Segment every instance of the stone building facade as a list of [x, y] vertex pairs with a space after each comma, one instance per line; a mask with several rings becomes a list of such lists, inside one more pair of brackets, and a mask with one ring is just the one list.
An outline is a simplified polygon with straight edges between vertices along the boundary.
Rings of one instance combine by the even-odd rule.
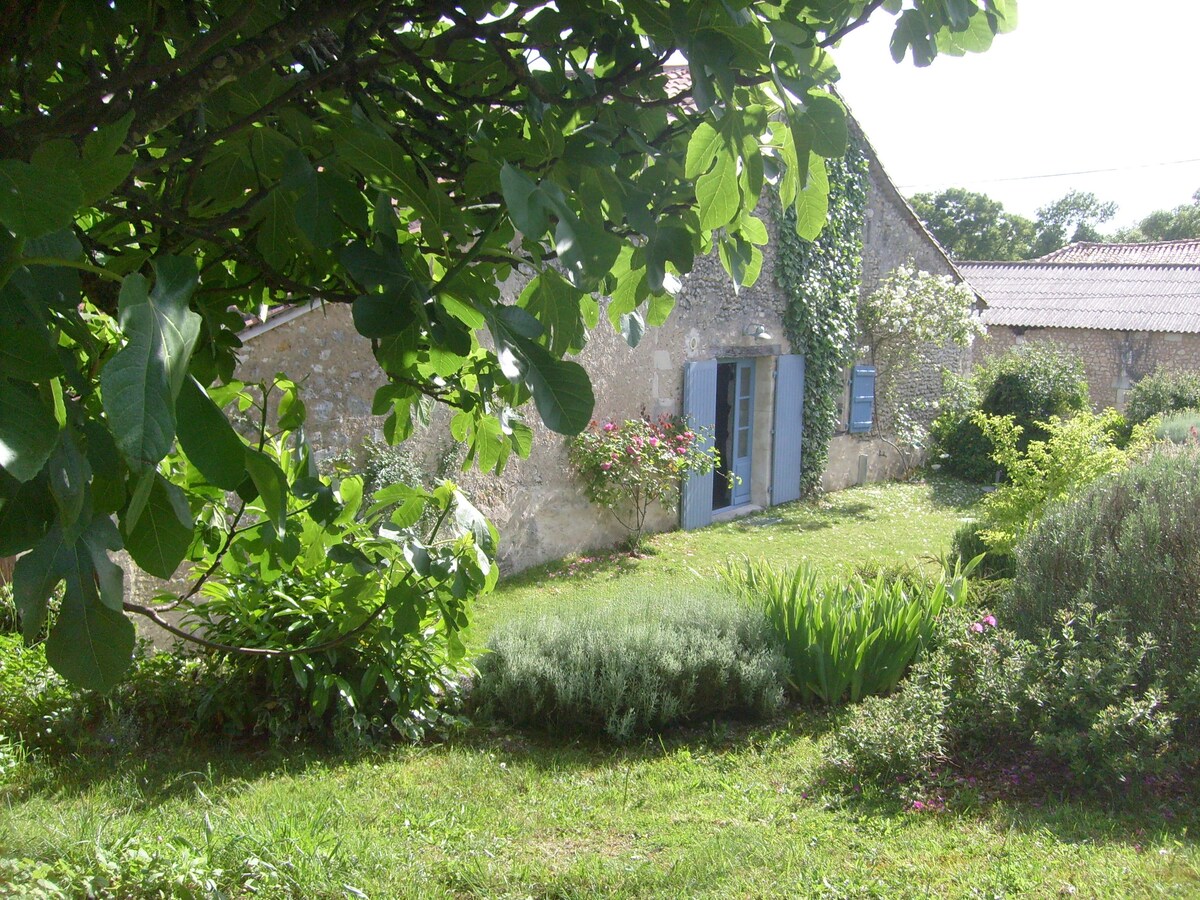
[[[781, 387], [795, 367], [783, 327], [784, 295], [774, 281], [774, 240], [765, 245], [762, 275], [756, 285], [736, 293], [715, 255], [696, 260], [693, 272], [683, 278], [673, 313], [662, 327], [649, 329], [636, 348], [631, 348], [603, 317], [577, 360], [589, 371], [596, 398], [594, 417], [601, 421], [687, 412], [687, 373], [727, 368], [748, 391], [752, 413], [742, 501], [730, 514], [762, 508], [780, 498], [780, 478], [799, 480], [798, 458], [793, 473], [779, 462], [800, 448], [780, 446], [777, 424], [798, 417], [800, 399]], [[366, 340], [356, 334], [348, 308], [308, 306], [288, 310], [242, 334], [245, 347], [238, 377], [247, 381], [267, 379], [280, 370], [303, 382], [312, 444], [327, 456], [360, 454], [366, 440], [382, 441], [381, 422], [370, 414], [372, 395], [383, 379]], [[501, 564], [508, 572], [583, 550], [612, 545], [625, 535], [610, 513], [590, 505], [568, 467], [564, 438], [532, 420], [534, 439], [529, 458], [511, 460], [501, 478], [472, 472], [451, 474], [499, 528]], [[955, 274], [954, 268], [891, 183], [870, 150], [870, 195], [864, 231], [863, 290], [870, 290], [898, 264], [910, 262], [933, 272]], [[832, 490], [860, 481], [889, 477], [899, 465], [898, 456], [886, 441], [843, 433], [835, 438], [823, 484]], [[406, 445], [426, 471], [434, 471], [451, 441], [447, 428], [435, 426], [412, 437]], [[905, 389], [935, 398], [941, 387], [940, 370], [909, 373]], [[679, 515], [658, 509], [647, 524], [653, 531], [676, 527]], [[934, 354], [933, 365], [945, 364], [961, 372], [970, 361], [962, 353]], [[506, 298], [515, 299], [524, 281], [518, 277], [503, 287]], [[769, 214], [763, 214], [770, 230], [775, 227]]]
[[1160, 367], [1177, 370], [1200, 370], [1200, 240], [1131, 244], [1073, 244], [1038, 260], [1021, 263], [963, 263], [962, 272], [988, 305], [982, 316], [988, 336], [979, 346], [979, 359], [988, 359], [1026, 342], [1054, 341], [1077, 353], [1084, 362], [1092, 404], [1098, 410], [1108, 407], [1123, 409], [1127, 392], [1141, 378]]

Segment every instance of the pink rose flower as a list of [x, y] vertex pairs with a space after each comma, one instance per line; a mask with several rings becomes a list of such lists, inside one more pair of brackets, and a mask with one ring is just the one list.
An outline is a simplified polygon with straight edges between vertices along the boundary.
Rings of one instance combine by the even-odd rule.
[[600, 469], [603, 471], [609, 471], [612, 467], [612, 463], [607, 461], [600, 464]]
[[977, 622], [970, 625], [970, 630], [975, 633], [982, 633], [984, 630], [984, 626], [981, 622]]
[[603, 425], [603, 430], [606, 432], [611, 432], [616, 429], [616, 425], [612, 422], [608, 422]]
[[996, 627], [997, 623], [996, 618], [992, 615], [988, 615], [981, 620], [982, 624], [989, 627]]

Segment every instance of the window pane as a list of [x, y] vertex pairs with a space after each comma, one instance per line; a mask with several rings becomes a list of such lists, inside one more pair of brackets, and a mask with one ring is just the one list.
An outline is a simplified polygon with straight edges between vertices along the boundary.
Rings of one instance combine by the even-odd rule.
[[750, 382], [751, 370], [748, 366], [739, 368], [739, 396], [749, 396], [750, 390]]
[[738, 431], [738, 441], [737, 458], [743, 458], [749, 455], [749, 448], [750, 428], [745, 428]]

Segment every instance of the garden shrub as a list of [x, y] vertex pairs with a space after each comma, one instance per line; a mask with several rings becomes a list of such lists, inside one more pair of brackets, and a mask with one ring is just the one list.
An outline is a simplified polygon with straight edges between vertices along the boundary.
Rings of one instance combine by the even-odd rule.
[[977, 569], [978, 577], [990, 581], [1012, 578], [1015, 571], [1015, 560], [1011, 554], [993, 549], [984, 539], [982, 532], [985, 526], [976, 520], [961, 524], [952, 537], [952, 553], [959, 560], [965, 562], [984, 555]]
[[1182, 410], [1200, 408], [1200, 372], [1178, 372], [1160, 367], [1134, 384], [1126, 397], [1125, 414], [1132, 423], [1146, 422], [1156, 415], [1163, 415]]
[[800, 701], [834, 704], [892, 691], [929, 638], [934, 621], [944, 608], [965, 599], [966, 587], [963, 577], [916, 586], [902, 578], [890, 580], [880, 574], [869, 582], [855, 575], [821, 578], [807, 565], [778, 570], [767, 560], [746, 560], [741, 566], [729, 565], [722, 572], [724, 579], [742, 599], [763, 612], [782, 645], [789, 661], [789, 684]]
[[20, 630], [16, 607], [14, 601], [11, 583], [3, 582], [0, 586], [0, 635], [16, 632]]
[[609, 510], [617, 521], [628, 531], [630, 548], [637, 548], [641, 543], [648, 511], [656, 503], [669, 510], [676, 506], [682, 481], [691, 475], [704, 475], [713, 470], [719, 461], [718, 450], [707, 444], [705, 432], [692, 427], [682, 419], [664, 416], [657, 420], [631, 419], [622, 422], [595, 422], [568, 442], [568, 457], [590, 501]]
[[977, 482], [993, 481], [999, 468], [993, 458], [993, 445], [974, 417], [978, 411], [991, 416], [1013, 416], [1014, 424], [1022, 428], [1020, 446], [1022, 450], [1029, 441], [1048, 437], [1043, 425], [1054, 416], [1066, 417], [1088, 406], [1088, 389], [1082, 358], [1054, 342], [1038, 341], [1018, 346], [980, 366], [972, 376], [967, 387], [959, 387], [956, 397], [935, 421], [931, 430], [935, 446], [934, 458], [946, 472]]
[[198, 732], [196, 711], [211, 688], [204, 661], [156, 651], [142, 643], [126, 678], [106, 695], [72, 686], [48, 666], [43, 643], [26, 646], [19, 635], [0, 635], [0, 732], [32, 751], [44, 751], [55, 754], [148, 748]]
[[308, 737], [332, 737], [339, 743], [370, 742], [396, 732], [410, 739], [419, 739], [428, 729], [455, 723], [461, 650], [452, 654], [438, 611], [388, 606], [368, 620], [364, 583], [337, 564], [322, 566], [314, 562], [312, 567], [279, 573], [247, 569], [237, 578], [206, 588], [204, 601], [193, 606], [187, 620], [210, 640], [237, 647], [321, 647], [345, 633], [351, 620], [363, 623], [352, 640], [312, 652], [267, 657], [229, 653], [216, 654], [209, 671], [210, 691], [197, 712], [209, 727], [240, 735], [267, 735], [277, 743]]
[[888, 789], [900, 781], [927, 782], [947, 763], [965, 771], [1035, 757], [1061, 767], [1084, 790], [1116, 791], [1169, 768], [1192, 765], [1197, 757], [1182, 722], [1200, 711], [1194, 689], [1168, 690], [1156, 666], [1153, 636], [1127, 637], [1125, 622], [1115, 612], [1101, 613], [1085, 603], [1074, 610], [1061, 610], [1054, 624], [1029, 641], [979, 611], [955, 610], [938, 622], [935, 648], [918, 664], [896, 694], [859, 705], [835, 735], [829, 761], [838, 777], [873, 781]]
[[1137, 426], [1122, 450], [1114, 444], [1114, 412], [1097, 415], [1085, 410], [1067, 420], [1054, 415], [1042, 427], [1045, 438], [1024, 442], [1022, 429], [1011, 416], [999, 417], [976, 414], [976, 421], [993, 445], [993, 458], [1008, 474], [1008, 481], [983, 498], [981, 537], [990, 549], [1000, 554], [1011, 554], [1017, 542], [1039, 519], [1047, 505], [1063, 499], [1101, 477], [1124, 469], [1132, 459], [1150, 446], [1153, 434], [1144, 426]]
[[1026, 636], [1050, 625], [1061, 608], [1090, 603], [1102, 611], [1114, 610], [1126, 620], [1130, 639], [1149, 631], [1160, 642], [1160, 667], [1180, 679], [1200, 664], [1200, 467], [1200, 451], [1194, 448], [1160, 449], [1142, 462], [1094, 484], [1076, 497], [1049, 510], [1035, 529], [1017, 547], [1017, 572], [1011, 590], [1012, 619]]
[[786, 664], [762, 616], [725, 595], [687, 596], [654, 594], [633, 595], [585, 613], [513, 620], [499, 627], [488, 640], [488, 652], [478, 661], [479, 679], [471, 700], [486, 715], [503, 718], [515, 724], [542, 726], [550, 730], [604, 735], [622, 741], [678, 723], [722, 715], [767, 716], [780, 709]]
[[1189, 409], [1164, 416], [1155, 427], [1155, 435], [1158, 439], [1180, 445], [1185, 444], [1200, 445], [1200, 410], [1194, 409]]

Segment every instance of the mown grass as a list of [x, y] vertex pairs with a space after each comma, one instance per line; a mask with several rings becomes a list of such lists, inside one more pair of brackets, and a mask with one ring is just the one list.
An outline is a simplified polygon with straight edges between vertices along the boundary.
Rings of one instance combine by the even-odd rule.
[[[1200, 852], [1193, 837], [1200, 823], [1192, 810], [1110, 808], [1059, 796], [1050, 784], [1041, 795], [981, 804], [970, 796], [951, 796], [945, 812], [916, 812], [896, 799], [833, 791], [820, 782], [823, 748], [837, 716], [797, 711], [761, 727], [707, 724], [622, 748], [478, 726], [443, 743], [335, 758], [303, 750], [263, 753], [180, 749], [147, 757], [65, 760], [29, 768], [18, 783], [0, 790], [0, 856], [67, 862], [81, 872], [122, 854], [196, 859], [229, 896], [249, 895], [242, 873], [258, 872], [254, 896], [412, 898], [511, 897], [1147, 897], [1200, 895]], [[768, 527], [735, 522], [701, 534], [664, 535], [654, 540], [655, 555], [628, 563], [566, 564], [505, 585], [485, 606], [476, 637], [501, 619], [567, 603], [597, 602], [637, 580], [650, 585], [706, 576], [728, 556], [770, 550], [777, 560], [807, 559], [826, 570], [874, 558], [907, 559], [945, 549], [958, 519], [970, 513], [971, 493], [950, 494], [947, 485], [892, 485], [845, 492], [816, 509], [799, 506], [771, 513], [784, 521]]]

